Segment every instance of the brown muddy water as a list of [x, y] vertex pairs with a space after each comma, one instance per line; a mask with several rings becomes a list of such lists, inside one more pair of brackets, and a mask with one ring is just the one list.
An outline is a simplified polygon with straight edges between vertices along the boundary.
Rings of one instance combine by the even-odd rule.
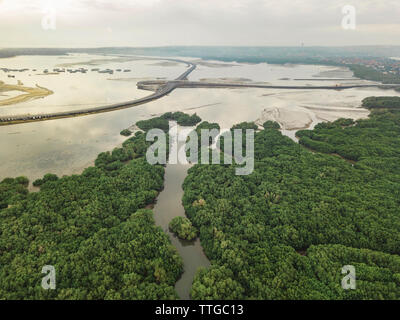
[[184, 271], [181, 277], [176, 284], [175, 288], [180, 298], [186, 300], [190, 299], [190, 290], [194, 276], [199, 267], [208, 267], [210, 263], [205, 254], [198, 238], [192, 242], [180, 240], [170, 231], [168, 225], [173, 218], [179, 216], [186, 216], [182, 203], [183, 192], [182, 185], [189, 169], [191, 165], [173, 164], [167, 164], [165, 174], [165, 188], [160, 194], [153, 210], [156, 223], [159, 226], [168, 234], [174, 247], [176, 248], [184, 263]]

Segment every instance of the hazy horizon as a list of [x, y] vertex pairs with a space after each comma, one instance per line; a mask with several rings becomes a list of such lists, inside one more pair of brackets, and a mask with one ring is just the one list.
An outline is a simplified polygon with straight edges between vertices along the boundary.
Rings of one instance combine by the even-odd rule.
[[219, 47], [224, 48], [358, 48], [356, 47], [363, 48], [373, 47], [382, 48], [400, 48], [400, 44], [398, 45], [389, 45], [369, 44], [367, 45], [314, 45], [310, 46], [292, 45], [281, 46], [275, 45], [252, 46], [248, 45], [200, 45], [160, 45], [138, 46], [122, 46], [124, 45], [116, 46], [68, 46], [70, 47], [61, 46], [0, 46], [0, 49], [86, 49], [119, 48], [145, 49], [160, 48], [197, 48], [195, 47], [204, 48], [208, 47], [217, 48]]

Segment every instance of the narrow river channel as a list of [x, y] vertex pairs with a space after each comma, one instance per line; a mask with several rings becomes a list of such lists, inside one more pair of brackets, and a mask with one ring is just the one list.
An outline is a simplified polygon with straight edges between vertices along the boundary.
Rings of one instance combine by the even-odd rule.
[[208, 267], [210, 263], [205, 254], [198, 238], [193, 242], [183, 241], [177, 238], [174, 234], [169, 231], [169, 223], [174, 217], [181, 216], [185, 216], [185, 212], [182, 203], [183, 192], [182, 185], [189, 169], [191, 165], [173, 164], [166, 165], [164, 189], [160, 194], [153, 210], [156, 223], [159, 226], [169, 235], [172, 243], [176, 248], [183, 260], [184, 264], [184, 271], [181, 277], [175, 285], [176, 291], [181, 299], [186, 300], [190, 300], [190, 291], [193, 279], [196, 272], [199, 267]]

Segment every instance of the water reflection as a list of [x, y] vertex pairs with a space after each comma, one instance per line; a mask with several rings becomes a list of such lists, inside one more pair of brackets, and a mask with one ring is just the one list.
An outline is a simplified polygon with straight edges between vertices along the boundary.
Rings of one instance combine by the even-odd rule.
[[[118, 133], [139, 120], [150, 118], [156, 114], [179, 110], [197, 114], [204, 120], [220, 123], [221, 128], [229, 128], [234, 124], [244, 121], [267, 120], [262, 118], [266, 110], [277, 117], [287, 135], [294, 137], [293, 127], [304, 122], [304, 117], [313, 119], [313, 124], [323, 121], [330, 121], [342, 117], [362, 118], [368, 116], [368, 111], [352, 110], [360, 107], [363, 98], [374, 95], [399, 96], [398, 92], [373, 88], [352, 89], [343, 91], [323, 90], [303, 90], [299, 91], [266, 89], [206, 89], [178, 89], [162, 99], [143, 105], [128, 109], [83, 117], [64, 119], [0, 127], [0, 179], [10, 176], [24, 175], [33, 180], [51, 171], [59, 175], [77, 173], [93, 162], [99, 152], [112, 149], [125, 140]], [[283, 77], [296, 78], [304, 71], [303, 77], [311, 77], [325, 71], [332, 71], [332, 67], [310, 66], [299, 66], [295, 67], [241, 64], [235, 67], [223, 68], [201, 66], [192, 73], [189, 79], [210, 78], [217, 76], [232, 77], [243, 76], [257, 81], [264, 79], [273, 82]], [[75, 95], [68, 91], [64, 94], [60, 88], [61, 95], [72, 96], [76, 103], [86, 103], [91, 96], [100, 100], [107, 96], [111, 99], [127, 100], [133, 98], [135, 94], [147, 96], [148, 92], [138, 91], [134, 82], [126, 81], [104, 81], [111, 84], [110, 90], [106, 90], [100, 85], [91, 87], [91, 78], [86, 75], [78, 75], [89, 81], [68, 83], [69, 85], [85, 87], [88, 91], [83, 95]], [[171, 79], [187, 67], [181, 64], [169, 66], [157, 65], [148, 61], [132, 61], [132, 72], [137, 72], [139, 76], [156, 78], [161, 75]], [[53, 63], [87, 60], [80, 57], [45, 57], [19, 57], [0, 60], [2, 67], [7, 59], [22, 68], [31, 66], [33, 62], [42, 66]], [[13, 106], [0, 107], [0, 114], [16, 110], [28, 110], [28, 104], [32, 104], [32, 108], [51, 108], [48, 98]], [[268, 75], [268, 68], [274, 68], [273, 75]], [[44, 80], [53, 76], [43, 76]], [[105, 67], [116, 67], [108, 64]], [[112, 95], [115, 89], [118, 94]]]
[[[12, 68], [27, 68], [31, 70], [24, 72], [13, 72], [5, 73], [0, 71], [0, 81], [11, 84], [17, 84], [19, 80], [26, 86], [33, 87], [37, 84], [54, 92], [54, 94], [42, 99], [34, 100], [10, 106], [0, 107], [0, 115], [54, 112], [80, 109], [84, 107], [94, 107], [132, 100], [146, 96], [148, 92], [137, 89], [137, 82], [144, 79], [165, 78], [173, 79], [185, 71], [186, 64], [158, 65], [154, 61], [142, 60], [135, 60], [123, 62], [116, 57], [109, 57], [81, 54], [73, 54], [65, 61], [65, 57], [49, 56], [23, 56], [4, 59], [0, 59], [0, 67]], [[70, 73], [66, 72], [57, 74], [42, 74], [45, 67], [50, 71], [65, 62], [69, 64], [78, 63], [64, 69], [78, 69], [82, 67], [88, 69], [88, 73]], [[113, 69], [115, 74], [101, 74], [91, 69]], [[16, 75], [12, 80], [7, 76], [11, 74]], [[79, 64], [85, 62], [90, 63], [92, 60], [95, 64]], [[102, 61], [109, 61], [98, 65]], [[132, 70], [124, 73], [123, 70]], [[38, 70], [34, 73], [32, 69]], [[121, 70], [120, 73], [114, 70]]]

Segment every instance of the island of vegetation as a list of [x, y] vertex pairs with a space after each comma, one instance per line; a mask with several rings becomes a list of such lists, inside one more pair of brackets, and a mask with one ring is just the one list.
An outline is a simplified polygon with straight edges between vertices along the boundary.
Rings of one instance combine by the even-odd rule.
[[176, 234], [180, 239], [190, 241], [194, 240], [197, 236], [198, 231], [197, 230], [192, 224], [190, 220], [188, 218], [184, 217], [176, 217], [170, 222], [169, 226], [170, 230]]
[[128, 137], [129, 136], [131, 136], [132, 132], [130, 130], [126, 129], [125, 129], [121, 131], [120, 134], [120, 135]]

